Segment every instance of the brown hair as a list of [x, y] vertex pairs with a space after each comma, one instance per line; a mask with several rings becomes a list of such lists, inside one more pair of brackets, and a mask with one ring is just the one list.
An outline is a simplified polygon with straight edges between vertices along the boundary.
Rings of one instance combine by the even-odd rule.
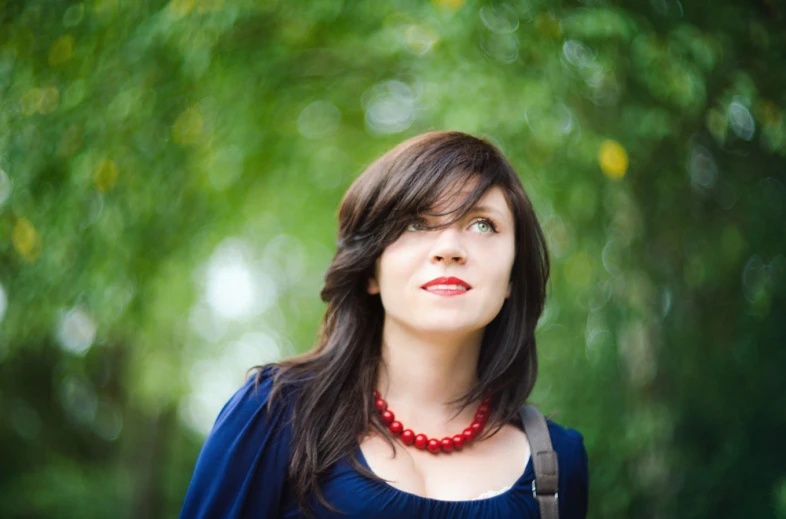
[[516, 225], [515, 236], [516, 254], [511, 274], [512, 293], [484, 333], [477, 370], [478, 384], [455, 402], [463, 408], [490, 391], [494, 404], [485, 435], [492, 435], [515, 417], [533, 389], [537, 373], [535, 327], [544, 307], [549, 264], [543, 232], [514, 169], [498, 149], [485, 140], [457, 132], [430, 132], [407, 140], [378, 159], [360, 175], [345, 194], [339, 210], [338, 248], [326, 274], [321, 297], [327, 304], [317, 344], [310, 352], [278, 363], [270, 401], [287, 387], [298, 388], [292, 418], [293, 440], [288, 477], [301, 508], [309, 514], [309, 496], [316, 496], [322, 504], [332, 509], [320, 491], [319, 478], [343, 457], [357, 470], [370, 477], [376, 477], [358, 462], [358, 439], [373, 428], [393, 441], [374, 410], [372, 395], [381, 358], [381, 341], [384, 312], [379, 295], [368, 294], [367, 284], [374, 271], [375, 262], [387, 245], [396, 240], [413, 218], [426, 213], [446, 197], [455, 197], [472, 180], [472, 190], [452, 213], [461, 219], [491, 187], [498, 186], [504, 193]]

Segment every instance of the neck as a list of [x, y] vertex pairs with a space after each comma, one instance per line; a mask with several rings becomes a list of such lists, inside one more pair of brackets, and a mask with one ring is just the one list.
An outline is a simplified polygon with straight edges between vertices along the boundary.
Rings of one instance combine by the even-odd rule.
[[477, 364], [484, 330], [450, 334], [436, 333], [423, 334], [386, 320], [383, 330], [382, 359], [377, 382], [377, 388], [393, 409], [398, 408], [400, 415], [409, 414], [412, 409], [429, 412], [438, 421], [449, 421], [456, 411], [456, 407], [450, 404], [471, 389], [477, 381]]

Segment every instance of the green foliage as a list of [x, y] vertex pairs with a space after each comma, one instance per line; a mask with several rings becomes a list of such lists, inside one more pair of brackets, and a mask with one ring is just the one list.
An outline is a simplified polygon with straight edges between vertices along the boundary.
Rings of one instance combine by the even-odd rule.
[[334, 249], [335, 212], [343, 192], [363, 167], [403, 138], [432, 129], [456, 129], [486, 136], [501, 147], [519, 171], [548, 235], [553, 262], [550, 299], [539, 329], [541, 374], [532, 399], [563, 423], [583, 431], [590, 454], [593, 517], [786, 517], [786, 461], [780, 443], [786, 419], [779, 397], [784, 394], [786, 287], [786, 163], [783, 10], [776, 2], [568, 2], [537, 0], [498, 3], [454, 0], [380, 2], [211, 0], [52, 2], [33, 0], [0, 3], [0, 458], [0, 499], [6, 517], [170, 517], [177, 514], [204, 431], [248, 367], [310, 348], [320, 320], [319, 286]]

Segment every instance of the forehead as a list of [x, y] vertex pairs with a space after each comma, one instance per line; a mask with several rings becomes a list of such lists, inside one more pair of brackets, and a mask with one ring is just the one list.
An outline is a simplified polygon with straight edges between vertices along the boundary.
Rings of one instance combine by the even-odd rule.
[[473, 207], [477, 208], [482, 206], [491, 209], [503, 210], [507, 213], [510, 213], [507, 198], [502, 189], [498, 186], [493, 186], [483, 194], [483, 195]]

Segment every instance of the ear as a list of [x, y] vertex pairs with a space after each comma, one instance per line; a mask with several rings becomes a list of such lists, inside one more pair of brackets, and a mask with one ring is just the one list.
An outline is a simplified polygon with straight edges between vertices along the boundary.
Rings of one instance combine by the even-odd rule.
[[508, 285], [505, 298], [507, 299], [510, 297], [512, 289], [512, 282], [509, 282]]
[[368, 294], [373, 295], [379, 294], [380, 292], [378, 281], [373, 277], [368, 278], [367, 289]]

